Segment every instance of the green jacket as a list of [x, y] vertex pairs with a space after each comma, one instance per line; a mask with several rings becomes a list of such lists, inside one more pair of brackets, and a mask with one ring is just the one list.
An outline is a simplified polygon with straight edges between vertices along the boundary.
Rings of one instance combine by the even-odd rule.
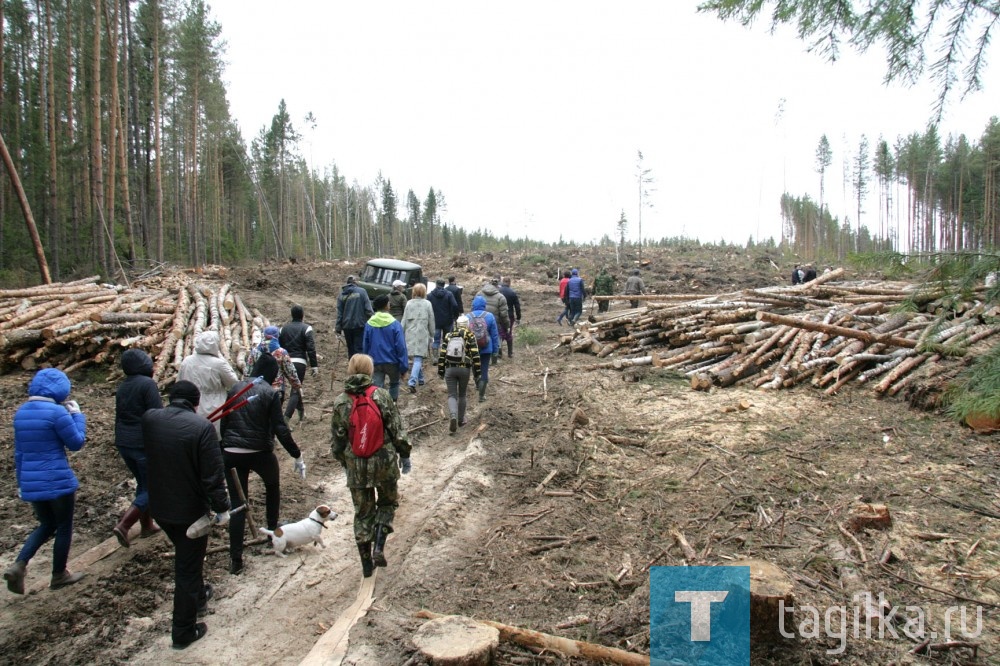
[[336, 398], [333, 405], [331, 432], [331, 454], [345, 467], [348, 488], [368, 488], [380, 486], [382, 481], [400, 478], [397, 458], [410, 458], [411, 448], [401, 417], [388, 391], [380, 388], [373, 392], [372, 399], [381, 411], [384, 430], [384, 443], [382, 448], [369, 458], [359, 458], [352, 453], [348, 429], [353, 402], [352, 395], [362, 394], [371, 384], [371, 376], [358, 374], [346, 378], [345, 391]]
[[614, 278], [603, 270], [599, 275], [595, 277], [593, 285], [593, 293], [596, 295], [612, 295], [614, 292]]

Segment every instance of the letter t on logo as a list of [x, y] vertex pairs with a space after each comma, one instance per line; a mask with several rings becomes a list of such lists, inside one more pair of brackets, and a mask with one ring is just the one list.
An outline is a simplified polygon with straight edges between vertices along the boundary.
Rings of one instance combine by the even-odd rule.
[[706, 642], [711, 640], [711, 603], [724, 601], [728, 595], [728, 591], [694, 591], [676, 590], [674, 602], [691, 603], [691, 641]]

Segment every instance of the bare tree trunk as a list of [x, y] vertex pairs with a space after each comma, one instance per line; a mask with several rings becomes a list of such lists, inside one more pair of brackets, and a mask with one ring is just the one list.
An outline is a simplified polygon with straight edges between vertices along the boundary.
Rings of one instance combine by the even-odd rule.
[[20, 203], [34, 248], [40, 271], [42, 282], [48, 285], [52, 282], [44, 252], [31, 211], [29, 204], [13, 162], [2, 135], [0, 133], [0, 153], [5, 166], [11, 179], [12, 185]]
[[110, 274], [110, 265], [105, 238], [103, 213], [105, 204], [104, 189], [103, 153], [101, 142], [102, 127], [101, 100], [101, 15], [103, 11], [103, 0], [95, 0], [92, 64], [92, 79], [93, 83], [91, 105], [91, 142], [92, 194], [95, 206], [94, 215], [94, 228], [95, 248], [98, 254], [98, 261], [94, 263], [100, 267], [105, 275]]
[[54, 85], [55, 81], [53, 61], [53, 32], [50, 1], [45, 0], [46, 28], [45, 38], [47, 91], [46, 98], [47, 111], [46, 118], [46, 132], [49, 144], [49, 168], [48, 189], [49, 201], [47, 223], [49, 231], [48, 238], [52, 254], [54, 271], [58, 277], [60, 270], [60, 229], [58, 209], [57, 182], [55, 91]]
[[156, 157], [155, 167], [156, 211], [156, 253], [157, 261], [164, 262], [164, 223], [162, 169], [161, 121], [160, 94], [160, 58], [159, 43], [160, 9], [158, 0], [153, 0], [154, 27], [153, 32], [153, 107], [154, 145]]

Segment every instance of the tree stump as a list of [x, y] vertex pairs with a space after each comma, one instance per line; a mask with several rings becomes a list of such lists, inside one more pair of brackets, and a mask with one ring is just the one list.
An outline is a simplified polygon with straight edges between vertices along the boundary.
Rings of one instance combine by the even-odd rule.
[[414, 634], [413, 641], [420, 653], [436, 666], [487, 666], [493, 663], [493, 658], [499, 643], [499, 632], [496, 628], [476, 622], [466, 617], [451, 615], [428, 621]]
[[754, 559], [726, 563], [726, 566], [750, 566], [750, 590], [751, 596], [750, 611], [751, 639], [774, 643], [779, 642], [782, 638], [779, 632], [779, 615], [781, 607], [780, 602], [784, 602], [784, 626], [786, 634], [793, 630], [793, 615], [794, 597], [792, 580], [782, 569], [767, 561]]
[[887, 506], [879, 504], [868, 504], [859, 504], [853, 507], [847, 525], [851, 532], [857, 533], [864, 529], [876, 529], [883, 530], [891, 528], [892, 524], [891, 516]]

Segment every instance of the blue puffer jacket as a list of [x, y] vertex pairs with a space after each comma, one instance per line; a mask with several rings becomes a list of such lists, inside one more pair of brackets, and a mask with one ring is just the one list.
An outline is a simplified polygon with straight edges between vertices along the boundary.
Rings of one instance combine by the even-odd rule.
[[21, 499], [31, 502], [51, 500], [76, 491], [79, 484], [67, 460], [66, 449], [77, 451], [83, 447], [86, 436], [86, 418], [81, 412], [71, 413], [61, 404], [70, 393], [71, 385], [67, 376], [60, 370], [49, 368], [38, 371], [29, 386], [29, 400], [18, 409], [14, 416], [15, 468]]
[[489, 341], [487, 346], [479, 349], [481, 356], [497, 353], [500, 349], [500, 341], [498, 327], [494, 315], [486, 310], [486, 299], [478, 295], [473, 300], [469, 314], [472, 316], [482, 316], [485, 318], [489, 335]]

